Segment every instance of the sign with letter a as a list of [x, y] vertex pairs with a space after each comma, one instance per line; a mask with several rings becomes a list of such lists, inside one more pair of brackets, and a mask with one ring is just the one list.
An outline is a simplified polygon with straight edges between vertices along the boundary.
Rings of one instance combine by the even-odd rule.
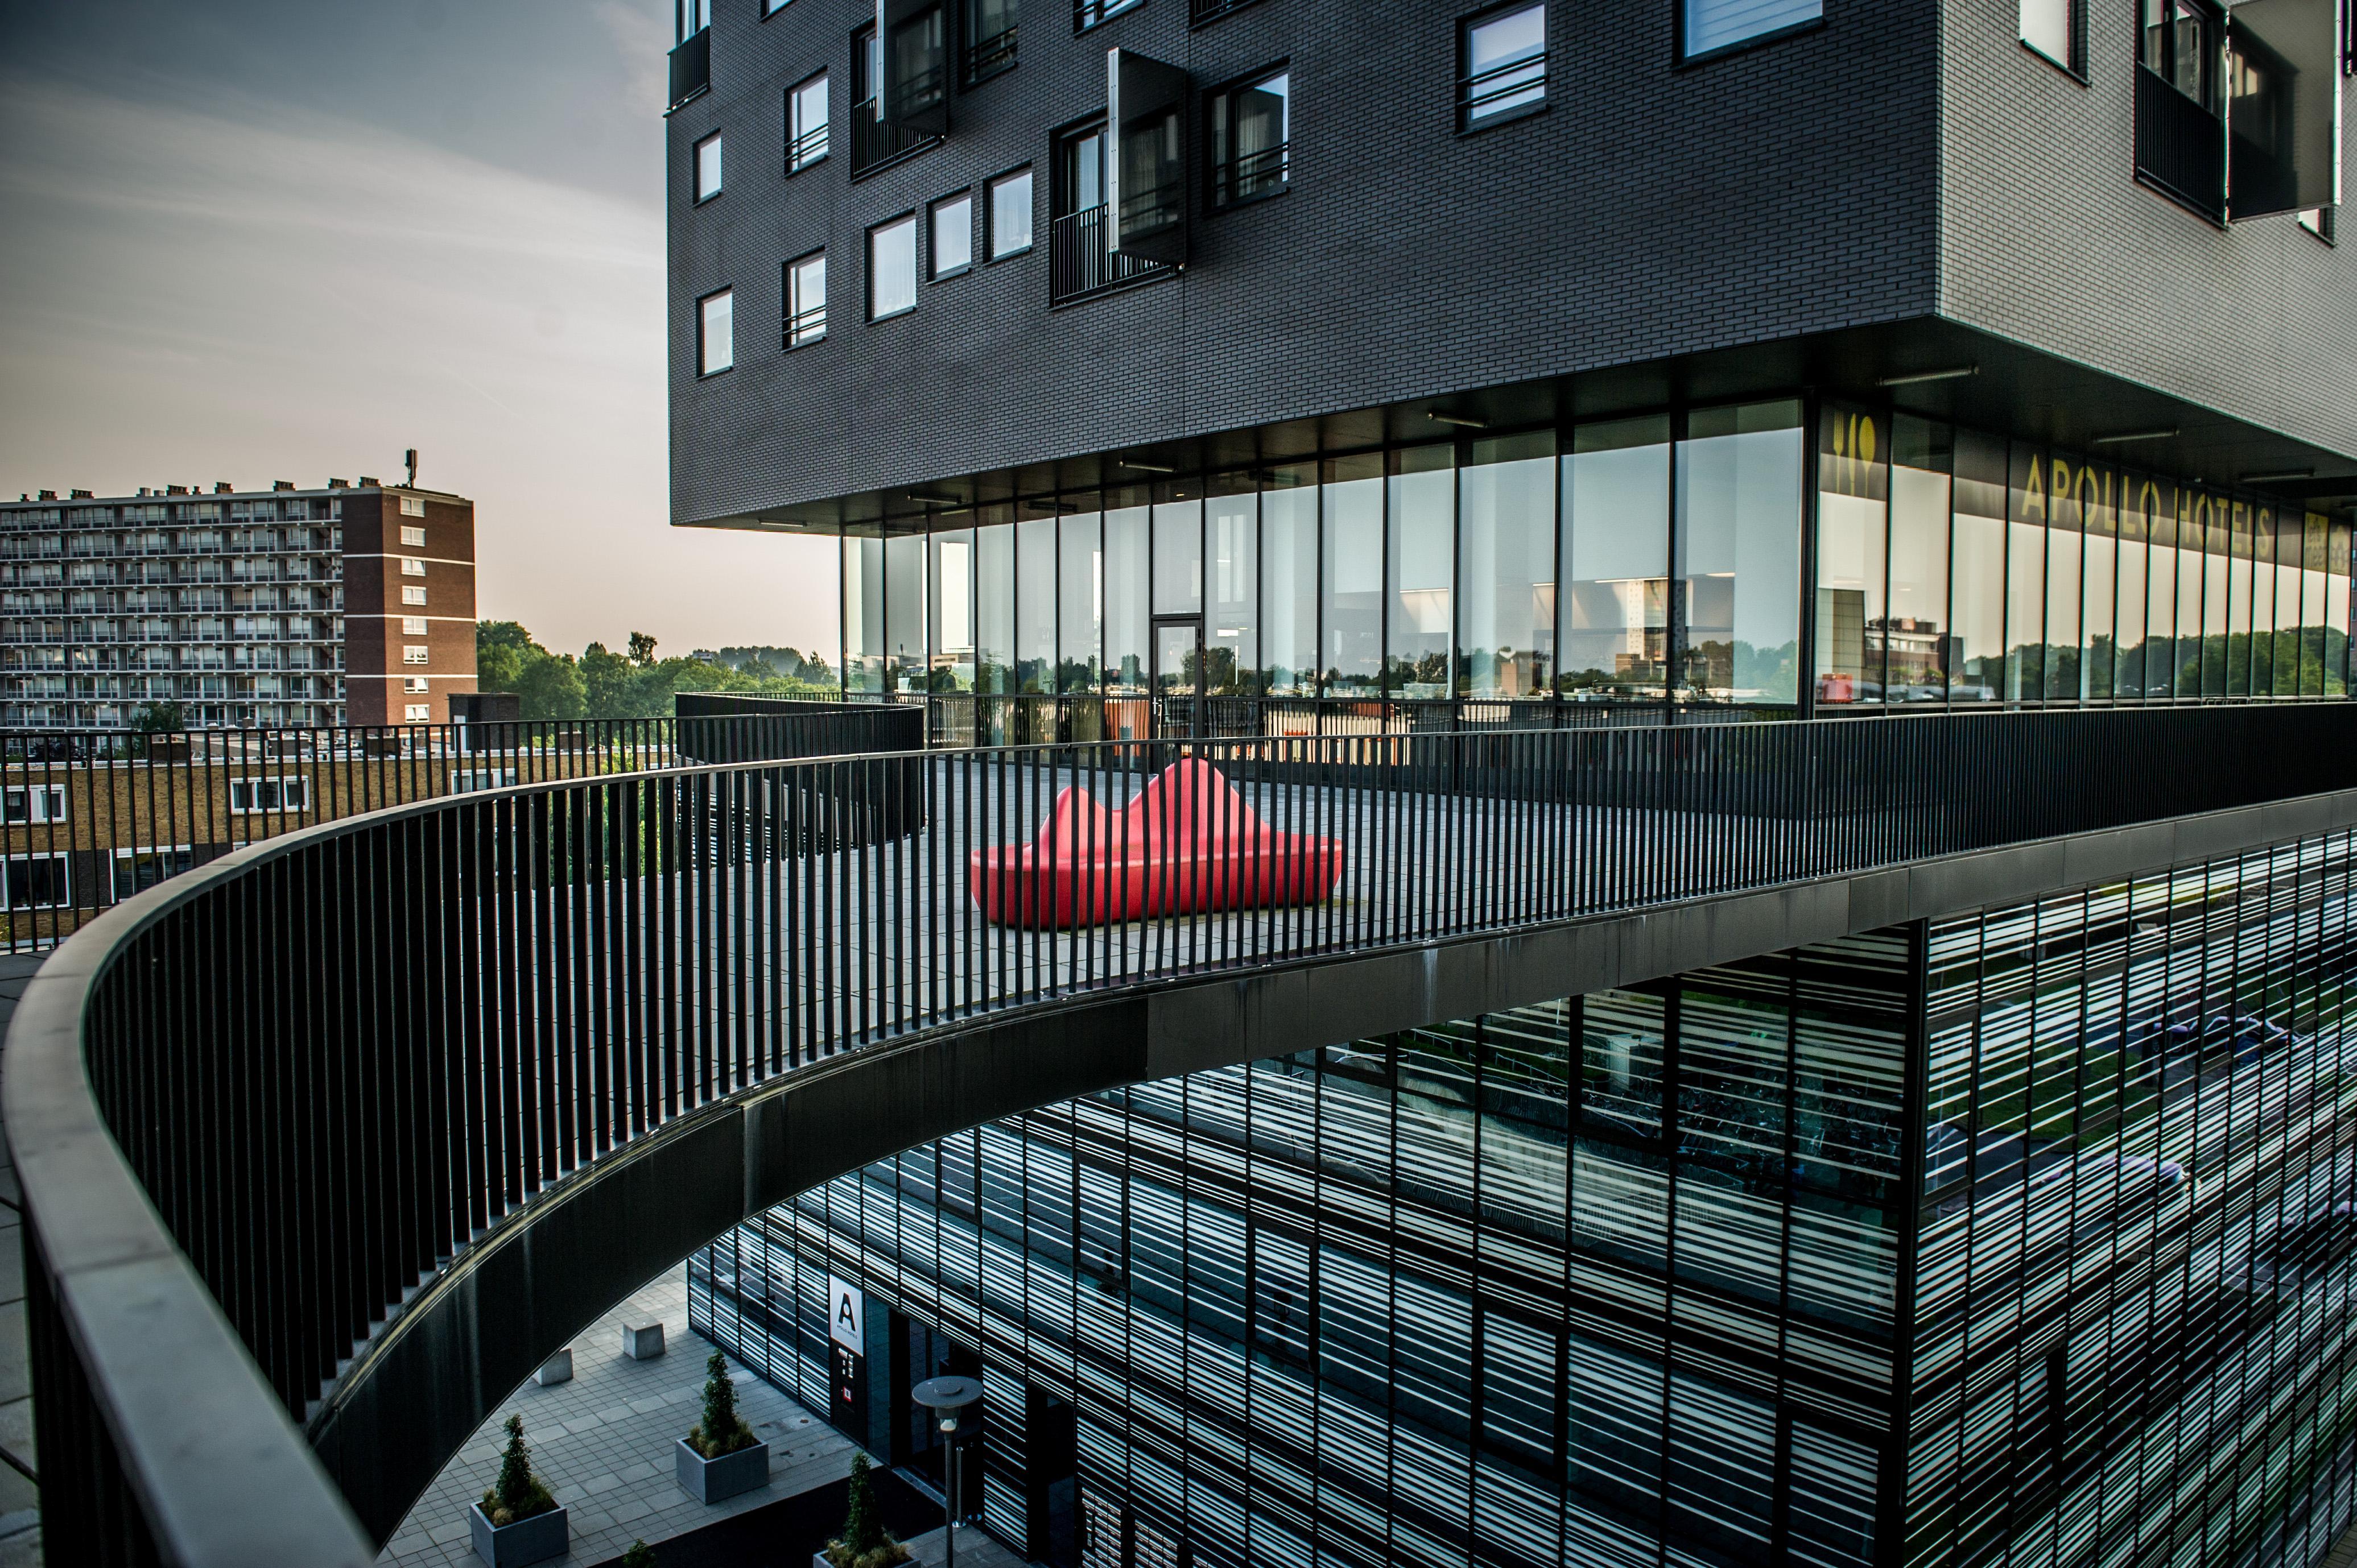
[[837, 1345], [856, 1355], [865, 1355], [863, 1326], [864, 1302], [860, 1289], [830, 1273], [828, 1283], [830, 1338]]

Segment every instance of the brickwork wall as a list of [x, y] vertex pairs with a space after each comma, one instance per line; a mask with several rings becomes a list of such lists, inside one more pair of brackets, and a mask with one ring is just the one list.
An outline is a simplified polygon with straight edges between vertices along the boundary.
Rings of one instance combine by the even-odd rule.
[[[401, 515], [397, 492], [361, 492], [344, 501], [347, 721], [356, 725], [406, 723], [409, 705], [425, 704], [432, 724], [448, 723], [450, 693], [476, 691], [474, 519], [470, 501], [425, 494], [424, 517]], [[423, 667], [404, 665], [402, 649], [419, 642], [432, 649], [428, 663]], [[423, 608], [400, 602], [404, 585], [425, 586], [428, 601]], [[427, 620], [427, 635], [422, 638], [401, 631], [403, 618], [423, 615]], [[425, 564], [424, 578], [403, 575], [399, 562], [407, 555]], [[425, 694], [404, 692], [404, 678], [423, 675], [430, 683]], [[404, 526], [425, 531], [423, 545], [402, 542]]]
[[1943, 315], [2346, 454], [2357, 455], [2357, 244], [2326, 245], [2287, 215], [2220, 228], [2134, 180], [2135, 0], [2088, 0], [2087, 77], [2084, 84], [2018, 45], [2018, 0], [1943, 0], [1943, 211], [1940, 306]]
[[[935, 148], [855, 184], [849, 177], [849, 36], [872, 9], [850, 0], [797, 0], [764, 21], [759, 0], [716, 0], [712, 91], [669, 120], [673, 519], [686, 522], [863, 489], [1855, 325], [1924, 317], [1934, 305], [1938, 16], [1914, 0], [1833, 0], [1825, 28], [1684, 69], [1674, 66], [1671, 0], [1627, 5], [1551, 4], [1549, 108], [1537, 116], [1466, 135], [1457, 130], [1458, 23], [1477, 7], [1416, 0], [1269, 0], [1194, 28], [1184, 0], [1156, 0], [1076, 38], [1069, 5], [1029, 0], [1017, 69], [952, 100], [951, 136]], [[1185, 66], [1203, 87], [1284, 60], [1293, 72], [1292, 189], [1277, 199], [1194, 221], [1193, 261], [1181, 278], [1051, 311], [1048, 298], [1051, 131], [1103, 108], [1106, 48], [1114, 45]], [[1027, 162], [1036, 170], [1032, 252], [920, 289], [915, 314], [873, 326], [863, 319], [867, 227], [966, 188]], [[823, 244], [829, 252], [829, 338], [781, 351], [781, 263]], [[831, 157], [789, 178], [783, 173], [785, 91], [822, 66], [831, 70]], [[735, 370], [702, 381], [694, 375], [695, 300], [723, 284], [735, 289]], [[691, 146], [722, 130], [726, 191], [691, 207]]]

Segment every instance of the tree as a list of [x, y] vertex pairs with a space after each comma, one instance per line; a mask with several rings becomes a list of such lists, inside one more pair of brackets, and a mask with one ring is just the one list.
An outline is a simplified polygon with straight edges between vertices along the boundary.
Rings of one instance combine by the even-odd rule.
[[478, 687], [480, 691], [514, 693], [520, 699], [521, 717], [527, 720], [566, 720], [580, 717], [586, 703], [580, 676], [571, 659], [548, 653], [518, 622], [493, 620], [478, 624]]
[[628, 634], [628, 658], [631, 663], [643, 667], [651, 667], [655, 663], [654, 653], [658, 640], [651, 635], [633, 630]]
[[865, 1454], [855, 1453], [852, 1458], [845, 1523], [840, 1535], [827, 1545], [823, 1554], [835, 1568], [884, 1568], [909, 1561], [909, 1552], [885, 1530], [874, 1497], [869, 1461]]
[[485, 1493], [480, 1507], [495, 1526], [502, 1526], [554, 1509], [555, 1504], [544, 1482], [533, 1472], [520, 1414], [511, 1414], [503, 1426], [508, 1437], [496, 1486]]
[[621, 1559], [621, 1568], [658, 1568], [658, 1562], [655, 1552], [641, 1538], [633, 1541]]
[[181, 731], [187, 728], [184, 711], [177, 702], [167, 701], [145, 705], [133, 717], [132, 727], [142, 734], [163, 734]]
[[736, 1410], [736, 1391], [724, 1354], [716, 1348], [707, 1359], [707, 1379], [703, 1391], [702, 1423], [689, 1434], [688, 1442], [705, 1457], [710, 1460], [751, 1445], [756, 1437]]

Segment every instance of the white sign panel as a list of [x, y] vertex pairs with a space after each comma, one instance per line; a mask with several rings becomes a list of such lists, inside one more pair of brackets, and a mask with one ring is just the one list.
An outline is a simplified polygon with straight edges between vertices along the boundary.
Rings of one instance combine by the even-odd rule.
[[864, 1303], [861, 1290], [848, 1283], [830, 1274], [828, 1280], [830, 1338], [856, 1355], [865, 1355], [863, 1329]]

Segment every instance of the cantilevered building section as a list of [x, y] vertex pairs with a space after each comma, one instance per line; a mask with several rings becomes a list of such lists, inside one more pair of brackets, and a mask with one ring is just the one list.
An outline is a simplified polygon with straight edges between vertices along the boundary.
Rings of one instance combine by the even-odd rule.
[[0, 504], [0, 723], [23, 727], [110, 728], [135, 723], [143, 711], [174, 703], [188, 726], [310, 726], [449, 722], [449, 695], [475, 690], [473, 507], [466, 498], [363, 480], [302, 491], [284, 481], [264, 491], [169, 485], [126, 498], [98, 498], [83, 490]]
[[[1013, 5], [683, 4], [669, 120], [672, 521], [838, 539], [846, 691], [926, 707], [937, 742], [1323, 739], [1702, 724], [1904, 748], [1939, 724], [1984, 761], [2062, 725], [2329, 725], [2351, 693], [2352, 501], [2357, 499], [2357, 252], [2335, 240], [2352, 34], [2341, 9], [2298, 0], [1959, 0], [1910, 4], [1128, 0]], [[944, 1370], [979, 1377], [987, 1412], [963, 1493], [1001, 1538], [1052, 1564], [2311, 1564], [2352, 1516], [2357, 1377], [2341, 1326], [2357, 1254], [2343, 1024], [2351, 845], [2323, 832], [2223, 858], [2197, 844], [2132, 881], [2058, 854], [2050, 882], [1968, 907], [1670, 977], [1069, 1101], [885, 1159], [724, 1236], [693, 1270], [696, 1324], [896, 1463], [946, 1473], [907, 1388]], [[1907, 818], [1907, 764], [1808, 783], [1824, 810]], [[1997, 768], [1991, 811], [2032, 789], [2090, 801], [2120, 780], [2093, 755], [2054, 776]], [[1732, 858], [1790, 840], [1776, 810], [1721, 822]], [[829, 1340], [833, 1293], [864, 1296], [864, 1340]]]

